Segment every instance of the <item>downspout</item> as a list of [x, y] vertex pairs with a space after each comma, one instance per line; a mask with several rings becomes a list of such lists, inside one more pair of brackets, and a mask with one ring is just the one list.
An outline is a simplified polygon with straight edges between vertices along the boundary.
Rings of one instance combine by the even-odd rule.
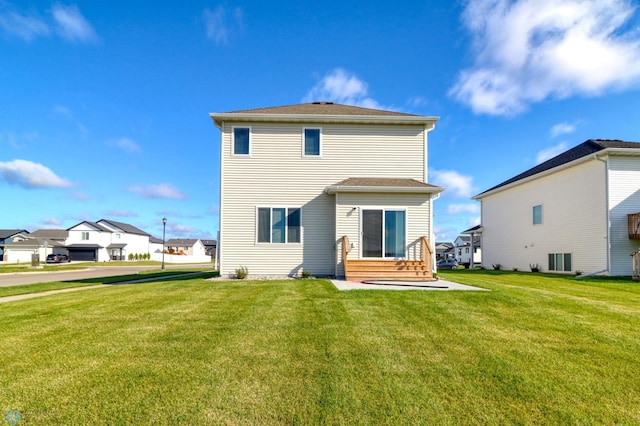
[[470, 240], [470, 265], [469, 269], [474, 269], [474, 241], [475, 233], [471, 233]]
[[595, 159], [603, 163], [605, 167], [604, 171], [605, 173], [605, 205], [606, 227], [606, 269], [599, 273], [610, 273], [611, 268], [610, 265], [610, 252], [611, 248], [610, 241], [610, 218], [609, 201], [608, 162], [608, 157], [604, 160], [599, 157], [597, 153], [593, 155]]

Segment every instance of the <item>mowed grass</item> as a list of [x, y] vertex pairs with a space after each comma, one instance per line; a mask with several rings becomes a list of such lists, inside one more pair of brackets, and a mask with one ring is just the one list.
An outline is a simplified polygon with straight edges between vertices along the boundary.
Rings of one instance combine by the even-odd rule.
[[0, 305], [0, 414], [18, 409], [25, 424], [537, 424], [640, 424], [640, 286], [630, 281], [577, 281], [573, 278], [486, 271], [453, 271], [441, 273], [441, 277], [488, 288], [491, 292], [372, 291], [337, 291], [328, 280], [252, 281], [210, 281], [199, 279], [115, 286], [10, 303]]

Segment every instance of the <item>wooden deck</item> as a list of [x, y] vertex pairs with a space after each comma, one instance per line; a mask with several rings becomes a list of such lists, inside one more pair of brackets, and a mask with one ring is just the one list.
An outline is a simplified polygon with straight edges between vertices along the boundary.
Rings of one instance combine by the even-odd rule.
[[378, 259], [348, 259], [348, 251], [347, 247], [350, 247], [348, 237], [344, 235], [343, 240], [343, 252], [342, 254], [346, 280], [351, 281], [387, 280], [392, 281], [424, 281], [433, 279], [433, 271], [431, 259], [432, 253], [426, 237], [421, 237], [421, 241], [422, 259], [406, 260]]

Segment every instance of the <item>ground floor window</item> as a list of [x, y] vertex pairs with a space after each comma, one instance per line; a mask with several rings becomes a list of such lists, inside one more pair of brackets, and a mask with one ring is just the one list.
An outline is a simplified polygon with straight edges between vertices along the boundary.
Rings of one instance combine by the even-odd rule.
[[406, 211], [402, 210], [363, 209], [362, 214], [362, 257], [402, 258], [406, 256]]
[[548, 253], [549, 267], [549, 271], [559, 271], [570, 272], [572, 269], [572, 257], [571, 253]]
[[300, 208], [270, 207], [259, 207], [257, 213], [257, 241], [260, 243], [301, 243], [301, 217]]

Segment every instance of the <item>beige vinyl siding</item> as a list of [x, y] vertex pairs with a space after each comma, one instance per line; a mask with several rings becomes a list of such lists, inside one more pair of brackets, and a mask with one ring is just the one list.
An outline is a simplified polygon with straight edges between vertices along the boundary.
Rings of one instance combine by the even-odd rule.
[[364, 194], [345, 193], [336, 195], [336, 261], [338, 268], [336, 272], [336, 276], [344, 276], [344, 265], [342, 261], [342, 239], [344, 235], [348, 236], [351, 248], [347, 258], [352, 259], [362, 259], [361, 247], [362, 241], [361, 217], [363, 209], [395, 209], [406, 210], [407, 254], [407, 259], [421, 259], [420, 237], [424, 236], [428, 238], [431, 232], [430, 225], [430, 201], [428, 195], [420, 194]]
[[632, 275], [632, 264], [631, 253], [640, 246], [640, 240], [629, 240], [628, 232], [627, 214], [640, 212], [640, 157], [624, 156], [609, 156], [609, 192], [611, 255], [611, 275]]
[[[594, 272], [606, 269], [606, 255], [607, 249], [605, 171], [603, 162], [591, 160], [575, 166], [490, 195], [482, 199], [482, 222], [484, 231], [482, 237], [482, 263], [485, 268], [492, 268], [492, 264], [501, 264], [502, 268], [509, 270], [516, 268], [528, 272], [530, 264], [539, 264], [543, 271], [548, 271], [548, 253], [572, 253], [572, 271]], [[542, 205], [542, 224], [533, 225], [533, 209], [534, 205]]]
[[[222, 165], [220, 251], [221, 249], [221, 275], [231, 275], [240, 265], [247, 265], [249, 273], [277, 275], [296, 273], [302, 269], [316, 275], [333, 275], [335, 271], [335, 237], [334, 220], [335, 212], [334, 197], [323, 193], [326, 187], [350, 177], [386, 177], [409, 178], [420, 180], [424, 179], [425, 131], [423, 125], [322, 125], [322, 157], [302, 157], [302, 128], [311, 126], [303, 124], [252, 123], [250, 157], [231, 156], [231, 129], [234, 123], [226, 122], [222, 129]], [[257, 206], [302, 207], [302, 244], [274, 244], [270, 247], [255, 242], [256, 226], [255, 210]]]

